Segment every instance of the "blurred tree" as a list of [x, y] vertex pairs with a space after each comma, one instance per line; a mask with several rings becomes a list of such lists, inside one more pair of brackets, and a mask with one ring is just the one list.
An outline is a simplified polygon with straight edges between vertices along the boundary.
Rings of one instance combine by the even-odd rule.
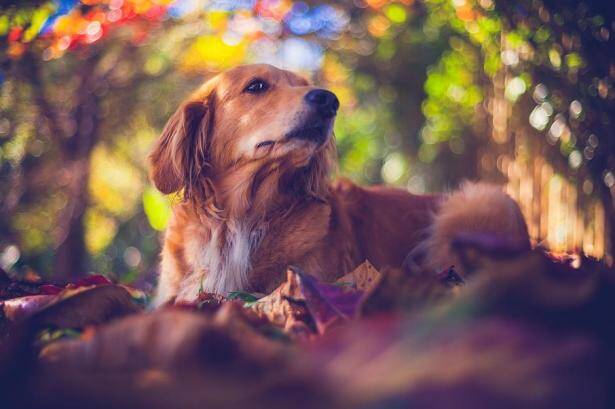
[[[24, 24], [12, 26], [8, 35], [13, 41], [8, 43], [6, 66], [7, 80], [3, 87], [4, 102], [2, 108], [11, 138], [2, 138], [3, 157], [2, 170], [11, 180], [3, 187], [2, 228], [27, 251], [51, 250], [53, 254], [53, 271], [60, 276], [78, 276], [88, 271], [87, 250], [99, 250], [108, 244], [108, 240], [93, 238], [86, 249], [86, 221], [111, 231], [106, 234], [112, 239], [117, 230], [117, 222], [108, 216], [132, 216], [144, 177], [139, 175], [121, 192], [114, 186], [132, 175], [122, 174], [105, 182], [104, 175], [91, 172], [95, 159], [101, 162], [119, 154], [115, 135], [123, 135], [132, 128], [129, 122], [139, 114], [163, 117], [168, 113], [157, 104], [139, 104], [135, 102], [146, 98], [169, 71], [169, 64], [160, 64], [152, 69], [147, 63], [152, 56], [152, 50], [142, 46], [148, 35], [159, 27], [160, 11], [150, 8], [141, 10], [142, 21], [132, 17], [132, 25], [99, 41], [104, 27], [96, 20], [100, 11], [92, 5], [84, 5], [75, 9], [60, 22], [68, 31], [85, 24], [85, 37], [82, 30], [76, 30], [76, 35], [55, 32], [65, 49], [82, 42], [91, 44], [77, 48], [60, 59], [54, 59], [52, 54], [58, 45], [53, 38], [43, 38], [29, 44], [26, 38], [30, 29], [40, 23], [39, 12], [43, 9], [49, 19], [51, 7], [47, 4], [36, 8], [11, 8], [9, 16]], [[145, 158], [147, 145], [153, 135], [140, 143], [139, 155]], [[93, 169], [105, 172], [121, 170], [116, 162], [113, 169]], [[130, 17], [130, 5], [122, 11]], [[137, 114], [135, 107], [149, 108]], [[142, 169], [143, 165], [140, 160], [137, 168]], [[128, 137], [134, 140], [138, 135]]]
[[[507, 47], [505, 51], [511, 55], [520, 54], [522, 61], [518, 64], [507, 64], [510, 78], [506, 86], [508, 91], [514, 88], [514, 78], [525, 78], [524, 83], [534, 85], [533, 92], [523, 95], [512, 112], [513, 117], [529, 118], [512, 124], [540, 141], [532, 153], [545, 156], [570, 183], [578, 188], [580, 195], [598, 197], [604, 205], [607, 236], [610, 240], [610, 255], [615, 254], [615, 130], [613, 126], [615, 115], [615, 39], [615, 4], [611, 2], [593, 1], [580, 2], [547, 0], [542, 2], [521, 1], [515, 8], [505, 2], [497, 2], [497, 11], [506, 17], [505, 23]], [[524, 50], [529, 50], [531, 54], [524, 58]]]

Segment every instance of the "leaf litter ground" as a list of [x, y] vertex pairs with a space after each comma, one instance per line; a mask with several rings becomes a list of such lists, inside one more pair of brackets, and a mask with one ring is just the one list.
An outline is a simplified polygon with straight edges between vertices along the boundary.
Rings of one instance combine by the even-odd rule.
[[334, 283], [324, 283], [297, 267], [289, 267], [284, 282], [270, 294], [232, 293], [226, 297], [202, 293], [194, 303], [168, 305], [155, 311], [147, 310], [145, 293], [96, 275], [64, 286], [14, 280], [2, 271], [0, 275], [0, 394], [5, 402], [19, 408], [114, 407], [122, 408], [279, 407], [334, 408], [419, 407], [496, 408], [609, 407], [615, 400], [615, 354], [612, 347], [615, 337], [615, 283], [613, 272], [601, 262], [587, 258], [554, 258], [542, 249], [524, 250], [495, 237], [463, 236], [454, 245], [469, 274], [463, 278], [453, 267], [438, 273], [411, 267], [378, 271], [367, 261]]

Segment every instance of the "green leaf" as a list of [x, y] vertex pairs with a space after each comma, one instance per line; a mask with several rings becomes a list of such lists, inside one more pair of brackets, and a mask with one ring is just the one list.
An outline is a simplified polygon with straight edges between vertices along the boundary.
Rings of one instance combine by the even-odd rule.
[[235, 300], [238, 299], [243, 301], [247, 303], [252, 303], [258, 301], [260, 297], [250, 293], [242, 291], [233, 291], [228, 294], [227, 299], [231, 300]]
[[148, 220], [151, 226], [156, 230], [161, 231], [165, 229], [171, 213], [171, 207], [169, 201], [160, 193], [152, 187], [148, 187], [144, 190], [142, 199], [143, 201], [143, 207]]

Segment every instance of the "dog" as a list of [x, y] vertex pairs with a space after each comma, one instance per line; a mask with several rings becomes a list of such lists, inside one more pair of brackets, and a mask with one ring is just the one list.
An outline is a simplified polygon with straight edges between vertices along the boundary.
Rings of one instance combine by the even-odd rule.
[[425, 263], [434, 271], [458, 263], [450, 244], [457, 234], [465, 232], [493, 233], [529, 243], [528, 230], [517, 204], [496, 186], [468, 183], [452, 194], [414, 195], [404, 190], [387, 187], [360, 187], [346, 180], [334, 182], [330, 179], [337, 163], [333, 126], [340, 103], [334, 93], [314, 86], [297, 74], [265, 64], [235, 67], [210, 79], [188, 98], [170, 118], [150, 155], [150, 179], [163, 194], [179, 194], [181, 200], [174, 207], [164, 238], [159, 280], [153, 304], [157, 306], [173, 301], [194, 301], [200, 292], [223, 294], [240, 290], [269, 293], [283, 281], [287, 266], [295, 265], [325, 281], [333, 281], [368, 259], [377, 268], [400, 265], [411, 251], [423, 250]]

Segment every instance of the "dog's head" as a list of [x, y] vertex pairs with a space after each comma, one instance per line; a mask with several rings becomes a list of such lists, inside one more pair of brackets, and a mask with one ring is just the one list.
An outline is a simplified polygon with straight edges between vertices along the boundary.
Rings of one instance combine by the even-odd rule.
[[311, 86], [305, 79], [293, 73], [267, 65], [248, 65], [235, 68], [218, 75], [207, 82], [179, 107], [168, 122], [150, 157], [152, 179], [159, 190], [166, 194], [183, 190], [185, 198], [202, 202], [220, 200], [214, 196], [230, 195], [234, 192], [243, 196], [245, 202], [262, 189], [267, 189], [271, 192], [280, 189], [322, 196], [327, 184], [327, 176], [334, 161], [335, 145], [332, 136], [333, 123], [339, 104], [335, 95], [329, 91]]

